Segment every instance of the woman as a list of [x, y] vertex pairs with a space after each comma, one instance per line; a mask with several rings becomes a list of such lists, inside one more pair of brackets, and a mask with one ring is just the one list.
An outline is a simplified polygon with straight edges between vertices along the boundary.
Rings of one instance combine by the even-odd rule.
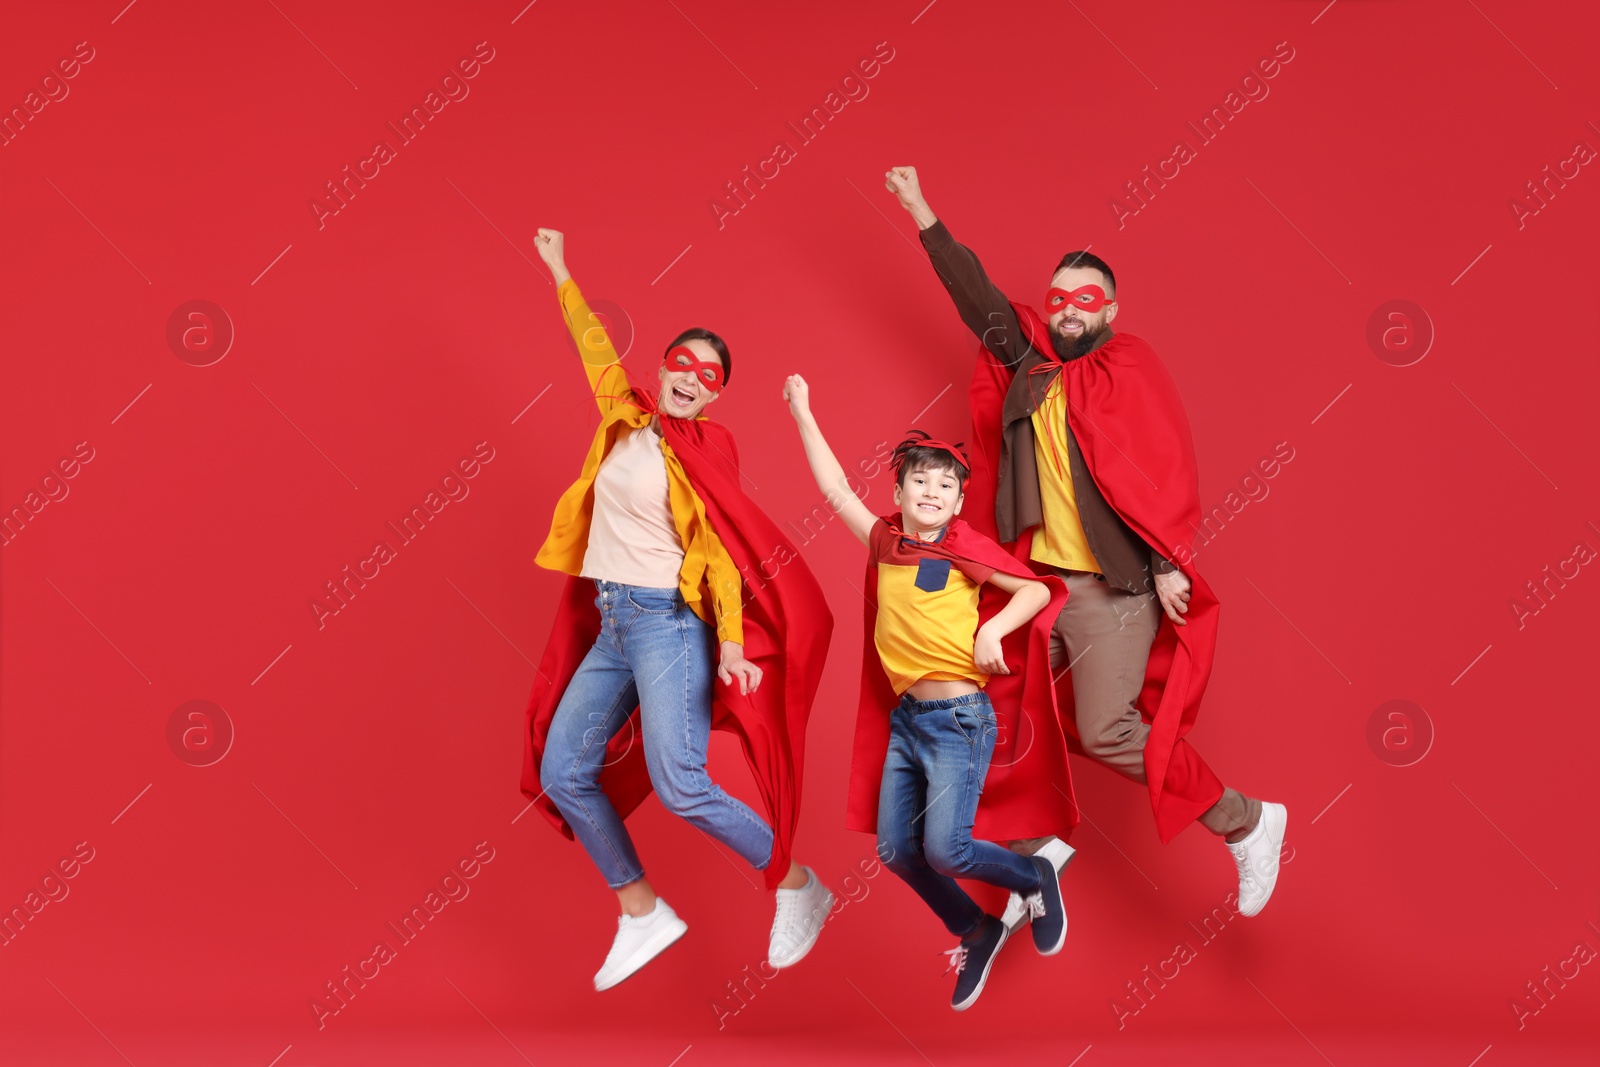
[[[773, 967], [791, 966], [809, 952], [834, 901], [831, 892], [788, 854], [799, 806], [800, 759], [805, 725], [832, 625], [820, 588], [778, 529], [741, 491], [732, 435], [701, 415], [731, 380], [731, 357], [723, 339], [706, 329], [688, 329], [667, 346], [655, 399], [631, 384], [601, 323], [592, 315], [565, 265], [563, 234], [540, 228], [535, 245], [552, 272], [562, 312], [581, 354], [602, 418], [579, 480], [562, 496], [537, 563], [570, 576], [530, 704], [522, 787], [562, 831], [578, 839], [617, 895], [621, 913], [614, 943], [594, 981], [598, 991], [618, 984], [682, 936], [688, 928], [648, 882], [622, 818], [653, 788], [666, 807], [764, 871], [778, 899], [767, 959]], [[771, 822], [712, 783], [705, 766], [711, 726], [738, 732]], [[758, 571], [763, 581], [746, 583], [740, 575]]]

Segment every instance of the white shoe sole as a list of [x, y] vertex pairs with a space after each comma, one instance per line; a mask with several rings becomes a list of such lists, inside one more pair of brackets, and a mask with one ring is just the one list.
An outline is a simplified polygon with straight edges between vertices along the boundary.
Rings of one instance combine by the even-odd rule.
[[1241, 908], [1239, 914], [1244, 917], [1252, 917], [1260, 913], [1273, 895], [1281, 869], [1281, 857], [1283, 842], [1285, 838], [1288, 817], [1286, 807], [1278, 804], [1266, 804], [1261, 817], [1266, 824], [1269, 839], [1275, 837], [1275, 845], [1277, 853], [1270, 883], [1266, 884], [1266, 893], [1252, 909], [1247, 911]]
[[679, 918], [645, 941], [613, 971], [608, 975], [595, 975], [595, 991], [603, 991], [614, 987], [631, 976], [684, 935], [688, 928], [686, 923]]
[[774, 969], [783, 969], [793, 966], [805, 958], [816, 944], [832, 910], [835, 899], [831, 891], [826, 891], [821, 905], [812, 913], [821, 915], [809, 937], [800, 947], [796, 953], [783, 962], [779, 962], [770, 958], [770, 951], [768, 962]]
[[1009, 932], [1004, 932], [994, 952], [990, 957], [976, 986], [966, 999], [958, 1004], [952, 1003], [953, 1010], [960, 1012], [968, 1009], [977, 1001], [986, 985], [988, 976], [1004, 945], [1010, 937]]

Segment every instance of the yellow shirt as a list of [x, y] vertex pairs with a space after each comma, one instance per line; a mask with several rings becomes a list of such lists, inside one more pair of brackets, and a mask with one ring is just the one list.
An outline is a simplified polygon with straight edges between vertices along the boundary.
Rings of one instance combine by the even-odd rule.
[[990, 677], [974, 664], [974, 641], [979, 622], [978, 608], [981, 584], [993, 572], [978, 565], [927, 556], [881, 521], [873, 526], [869, 546], [877, 571], [877, 609], [873, 640], [883, 668], [897, 696], [921, 680], [966, 680], [985, 687]]
[[1032, 415], [1043, 521], [1034, 533], [1030, 555], [1033, 560], [1066, 569], [1100, 572], [1101, 568], [1089, 547], [1078, 512], [1065, 441], [1067, 418], [1062, 375], [1058, 374], [1051, 384], [1044, 399]]
[[[548, 537], [535, 558], [541, 567], [579, 576], [587, 548], [594, 503], [594, 482], [600, 466], [620, 436], [647, 425], [652, 416], [637, 403], [616, 353], [599, 319], [591, 312], [574, 281], [569, 279], [557, 289], [561, 310], [579, 351], [602, 417], [578, 480], [562, 495], [556, 507]], [[677, 589], [697, 616], [709, 624], [714, 620], [719, 641], [742, 643], [742, 583], [737, 567], [708, 521], [704, 507], [671, 447], [664, 439], [661, 446], [665, 461], [672, 519], [685, 554]], [[708, 605], [702, 591], [709, 590], [713, 604]]]

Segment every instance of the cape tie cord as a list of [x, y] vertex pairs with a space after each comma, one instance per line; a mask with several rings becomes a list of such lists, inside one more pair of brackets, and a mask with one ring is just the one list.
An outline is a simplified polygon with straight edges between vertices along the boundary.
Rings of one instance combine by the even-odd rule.
[[[1056, 467], [1056, 473], [1064, 477], [1070, 477], [1066, 465], [1062, 460], [1060, 443], [1056, 436], [1052, 420], [1043, 419], [1050, 448], [1050, 453]], [[1034, 387], [1033, 376], [1042, 371], [1047, 372], [1052, 369], [1063, 370], [1060, 363], [1048, 360], [1037, 365], [1029, 371], [1029, 387], [1030, 397], [1036, 408], [1043, 406], [1043, 399], [1037, 396]], [[1064, 391], [1065, 387], [1063, 382], [1061, 386]], [[1056, 381], [1061, 382], [1059, 376]]]

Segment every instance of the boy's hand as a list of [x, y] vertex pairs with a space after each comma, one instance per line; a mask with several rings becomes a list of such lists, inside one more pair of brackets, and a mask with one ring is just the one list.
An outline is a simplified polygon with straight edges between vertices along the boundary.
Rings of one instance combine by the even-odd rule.
[[801, 375], [796, 374], [788, 377], [785, 382], [783, 394], [784, 398], [789, 404], [791, 413], [796, 420], [800, 421], [810, 414], [809, 399], [809, 386]]
[[741, 695], [753, 694], [759, 686], [763, 673], [759, 667], [746, 659], [743, 654], [743, 644], [724, 640], [721, 644], [720, 662], [717, 668], [718, 678], [725, 684], [732, 684], [737, 677]]
[[1177, 570], [1165, 573], [1156, 573], [1155, 578], [1155, 589], [1161, 604], [1168, 618], [1178, 626], [1186, 626], [1186, 621], [1182, 616], [1188, 609], [1192, 584], [1189, 578]]
[[553, 229], [538, 228], [534, 242], [537, 250], [543, 261], [557, 274], [565, 273], [564, 258], [564, 233]]
[[974, 646], [974, 663], [981, 670], [992, 675], [1007, 675], [1011, 673], [1005, 662], [1001, 639], [986, 623], [977, 630]]

